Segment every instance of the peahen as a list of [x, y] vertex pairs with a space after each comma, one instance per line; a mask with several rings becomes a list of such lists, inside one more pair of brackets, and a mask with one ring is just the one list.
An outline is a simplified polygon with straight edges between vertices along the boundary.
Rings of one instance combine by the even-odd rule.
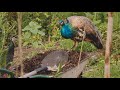
[[77, 47], [78, 42], [81, 42], [82, 40], [85, 41], [92, 43], [93, 45], [99, 49], [102, 49], [103, 47], [101, 36], [95, 25], [93, 24], [91, 20], [86, 17], [82, 16], [71, 16], [69, 17], [64, 20], [60, 20], [59, 24], [61, 25], [61, 33], [62, 37], [66, 39], [70, 39], [74, 41], [74, 45], [73, 45], [72, 49]]
[[12, 37], [10, 40], [10, 42], [8, 46], [8, 50], [6, 60], [7, 65], [8, 63], [13, 61], [14, 55], [14, 51], [15, 45], [16, 37]]
[[[16, 37], [12, 37], [11, 39], [10, 37], [10, 41], [7, 49], [4, 49], [4, 50], [0, 56], [0, 70], [3, 71], [4, 69], [5, 72], [8, 71], [8, 72], [12, 71], [14, 68], [11, 68], [11, 62], [13, 61], [14, 55], [14, 51], [15, 45]], [[0, 76], [2, 76], [4, 78], [8, 77], [7, 76], [6, 72], [5, 74], [4, 72], [2, 75], [0, 72]], [[9, 70], [10, 70], [10, 71], [9, 71]]]
[[[7, 48], [5, 50], [4, 48], [4, 52], [3, 50], [0, 57], [0, 63], [1, 61], [0, 66], [1, 68], [8, 68], [10, 66], [10, 62], [12, 62], [14, 57], [14, 51], [15, 45], [16, 37], [12, 37], [11, 39], [10, 37], [10, 41]], [[6, 66], [7, 66], [8, 67], [6, 67]]]

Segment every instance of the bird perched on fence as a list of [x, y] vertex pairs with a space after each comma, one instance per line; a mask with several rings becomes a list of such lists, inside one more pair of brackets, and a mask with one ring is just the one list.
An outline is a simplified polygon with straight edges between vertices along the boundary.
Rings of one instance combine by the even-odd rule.
[[101, 36], [98, 30], [97, 31], [97, 27], [93, 24], [91, 20], [86, 17], [82, 16], [71, 16], [69, 17], [64, 20], [60, 20], [59, 24], [61, 25], [61, 33], [62, 37], [66, 39], [70, 39], [74, 41], [74, 45], [73, 45], [72, 49], [77, 47], [79, 41], [80, 43], [82, 40], [85, 41], [92, 43], [93, 45], [99, 49], [102, 49], [103, 47]]

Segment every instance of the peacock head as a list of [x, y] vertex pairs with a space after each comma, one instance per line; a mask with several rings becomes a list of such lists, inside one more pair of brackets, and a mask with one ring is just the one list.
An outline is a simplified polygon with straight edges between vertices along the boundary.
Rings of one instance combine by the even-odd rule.
[[63, 20], [60, 20], [59, 23], [62, 27], [64, 24], [65, 24]]

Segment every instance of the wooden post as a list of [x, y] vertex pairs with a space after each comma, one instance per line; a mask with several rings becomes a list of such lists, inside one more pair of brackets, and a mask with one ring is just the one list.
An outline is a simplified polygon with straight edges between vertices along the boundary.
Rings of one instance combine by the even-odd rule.
[[23, 61], [22, 54], [22, 34], [21, 36], [22, 32], [22, 12], [17, 12], [18, 18], [18, 34], [19, 48], [19, 58], [21, 65], [21, 75], [22, 77], [24, 73], [23, 72], [23, 66], [22, 59]]
[[113, 13], [112, 12], [108, 12], [108, 23], [107, 36], [106, 44], [105, 57], [105, 68], [104, 77], [106, 78], [110, 78], [110, 54], [112, 41], [112, 37], [113, 25]]

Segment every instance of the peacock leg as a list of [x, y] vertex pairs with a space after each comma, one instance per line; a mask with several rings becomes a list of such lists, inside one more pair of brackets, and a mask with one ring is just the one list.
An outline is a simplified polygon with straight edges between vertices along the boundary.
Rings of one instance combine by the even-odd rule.
[[70, 49], [74, 49], [78, 46], [78, 42], [76, 41], [74, 41], [74, 44], [72, 48]]

